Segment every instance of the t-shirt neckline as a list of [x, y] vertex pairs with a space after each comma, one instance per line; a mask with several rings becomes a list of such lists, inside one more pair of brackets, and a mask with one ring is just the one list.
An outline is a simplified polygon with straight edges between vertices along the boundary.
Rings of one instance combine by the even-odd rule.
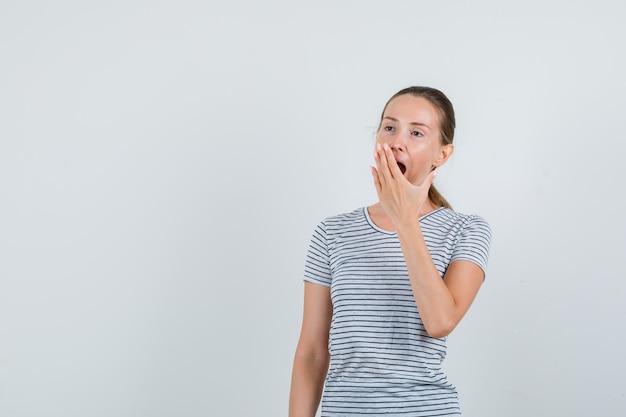
[[[364, 206], [362, 210], [365, 217], [369, 225], [374, 229], [379, 232], [390, 235], [396, 235], [398, 231], [391, 231], [383, 229], [378, 226], [374, 223], [370, 217], [368, 210], [368, 206]], [[420, 221], [431, 215], [446, 208], [444, 207], [438, 207], [438, 208], [418, 218], [418, 221]]]

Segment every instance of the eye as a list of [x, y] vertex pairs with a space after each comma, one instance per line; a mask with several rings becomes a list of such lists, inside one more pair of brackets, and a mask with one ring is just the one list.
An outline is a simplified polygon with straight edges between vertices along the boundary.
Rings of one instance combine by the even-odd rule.
[[383, 130], [388, 131], [392, 131], [393, 129], [393, 127], [391, 126], [384, 126]]
[[414, 136], [418, 136], [419, 137], [424, 135], [419, 131], [415, 130], [413, 131], [411, 131], [410, 134]]

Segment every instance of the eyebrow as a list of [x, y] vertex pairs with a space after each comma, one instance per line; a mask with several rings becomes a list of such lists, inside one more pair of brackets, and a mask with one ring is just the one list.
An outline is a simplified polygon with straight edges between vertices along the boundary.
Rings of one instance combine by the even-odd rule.
[[[427, 128], [430, 130], [431, 130], [430, 126], [427, 125], [427, 124], [416, 122], [410, 122], [409, 125], [422, 126]], [[393, 117], [387, 116], [386, 116], [382, 118], [384, 119], [382, 120], [387, 119], [391, 120], [395, 122], [399, 122], [399, 120]]]

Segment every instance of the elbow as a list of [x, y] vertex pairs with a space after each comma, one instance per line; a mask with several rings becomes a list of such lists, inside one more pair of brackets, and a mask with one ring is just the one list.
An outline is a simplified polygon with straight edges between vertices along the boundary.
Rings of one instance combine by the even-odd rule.
[[443, 338], [447, 336], [451, 333], [451, 330], [446, 329], [442, 329], [430, 330], [427, 329], [427, 332], [430, 337], [435, 338]]
[[327, 370], [330, 360], [330, 354], [327, 348], [323, 348], [303, 349], [297, 348], [295, 356], [295, 361], [315, 368], [326, 368]]
[[456, 322], [452, 320], [444, 320], [433, 323], [428, 323], [424, 322], [424, 327], [429, 336], [433, 338], [442, 338], [447, 336], [453, 331], [456, 326]]
[[328, 351], [323, 351], [313, 355], [303, 358], [303, 360], [312, 366], [322, 369], [328, 369], [329, 364], [330, 360], [330, 355]]

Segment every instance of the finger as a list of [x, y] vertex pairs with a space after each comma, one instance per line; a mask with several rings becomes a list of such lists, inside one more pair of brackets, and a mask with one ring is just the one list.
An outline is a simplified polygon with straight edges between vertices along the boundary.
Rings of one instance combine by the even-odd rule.
[[380, 162], [379, 170], [379, 174], [381, 177], [381, 181], [384, 185], [385, 183], [393, 181], [394, 177], [388, 160], [388, 155], [387, 153], [388, 145], [384, 145], [378, 144], [377, 149], [378, 158]]
[[398, 165], [392, 150], [387, 143], [383, 147], [389, 170], [390, 173], [393, 179], [397, 178], [404, 177]]
[[420, 186], [421, 187], [426, 187], [430, 188], [436, 176], [438, 171], [437, 168], [435, 168], [428, 174]]
[[382, 189], [378, 173], [377, 169], [374, 167], [372, 166], [370, 167], [374, 183], [377, 193], [379, 196], [380, 198], [380, 194]]
[[388, 174], [386, 177], [385, 173], [386, 169], [388, 171], [387, 167], [385, 166], [384, 159], [385, 159], [382, 153], [383, 152], [381, 144], [377, 144], [375, 152], [375, 159], [377, 167], [377, 177], [382, 189], [385, 186], [388, 180]]

